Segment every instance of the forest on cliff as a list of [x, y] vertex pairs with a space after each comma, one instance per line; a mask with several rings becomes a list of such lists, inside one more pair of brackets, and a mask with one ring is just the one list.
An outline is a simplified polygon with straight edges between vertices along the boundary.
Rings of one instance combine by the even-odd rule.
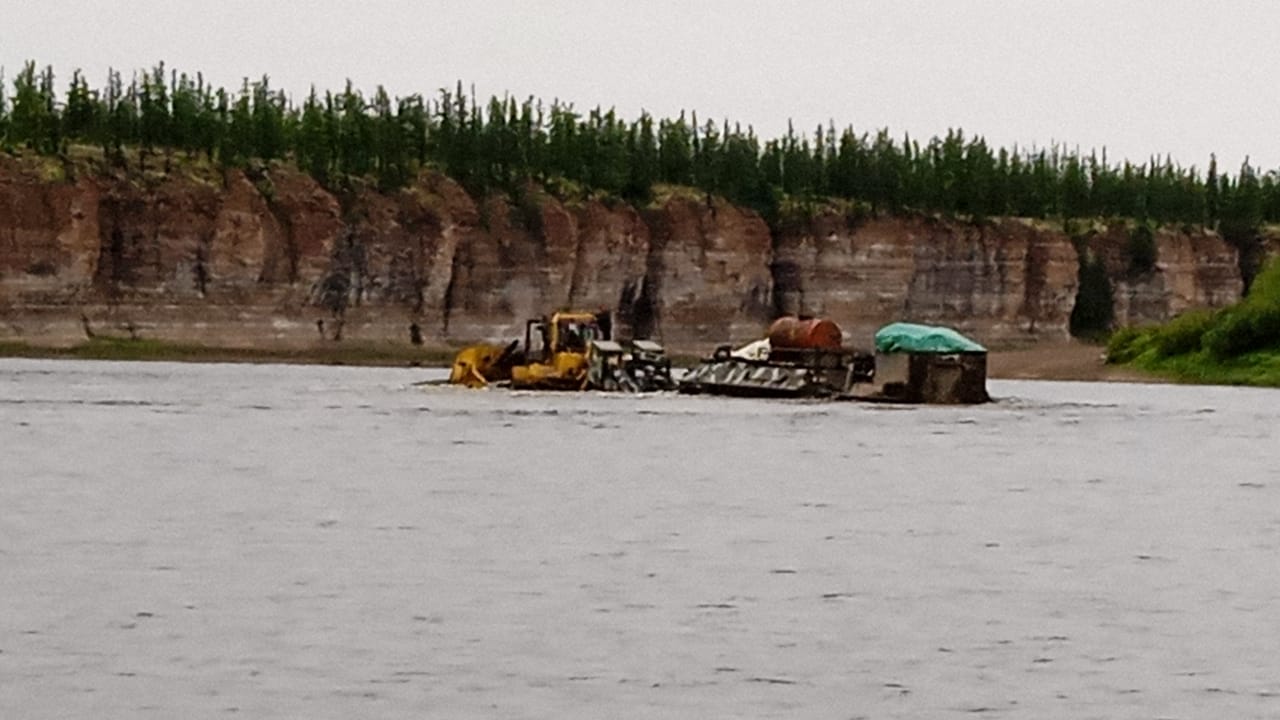
[[938, 212], [980, 219], [992, 216], [1065, 219], [1111, 217], [1158, 224], [1179, 223], [1214, 227], [1244, 251], [1262, 223], [1280, 222], [1280, 174], [1243, 164], [1234, 175], [1220, 171], [1212, 157], [1204, 173], [1164, 157], [1141, 163], [1109, 161], [1105, 154], [1058, 147], [1000, 149], [958, 129], [925, 141], [828, 125], [767, 140], [729, 121], [699, 121], [695, 112], [664, 120], [645, 114], [629, 122], [612, 110], [579, 111], [571, 104], [501, 96], [482, 102], [459, 85], [429, 98], [419, 94], [393, 98], [380, 86], [368, 97], [349, 83], [341, 92], [312, 92], [299, 103], [271, 85], [267, 75], [232, 92], [160, 64], [126, 78], [112, 70], [104, 87], [95, 88], [76, 70], [60, 95], [53, 68], [29, 62], [7, 83], [0, 75], [0, 151], [20, 149], [63, 158], [72, 145], [98, 145], [108, 163], [171, 161], [176, 153], [226, 166], [289, 158], [328, 187], [337, 189], [357, 178], [370, 178], [385, 190], [403, 186], [423, 167], [441, 170], [475, 193], [502, 191], [516, 193], [531, 179], [565, 196], [586, 193], [644, 203], [658, 184], [690, 186], [756, 210], [772, 225], [813, 203], [839, 201], [870, 210]]

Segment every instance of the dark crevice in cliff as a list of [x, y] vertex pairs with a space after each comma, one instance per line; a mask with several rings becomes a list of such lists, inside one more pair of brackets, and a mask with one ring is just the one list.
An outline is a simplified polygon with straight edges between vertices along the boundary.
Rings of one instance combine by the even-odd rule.
[[772, 282], [772, 292], [768, 303], [774, 317], [792, 314], [800, 314], [804, 312], [805, 304], [803, 282], [803, 274], [797, 262], [786, 260], [778, 260], [778, 235], [773, 236], [773, 261], [768, 265]]
[[402, 218], [402, 222], [411, 239], [411, 285], [409, 299], [412, 305], [412, 315], [416, 318], [420, 318], [426, 310], [428, 289], [430, 284], [430, 263], [434, 248], [442, 239], [442, 230], [440, 220], [434, 213], [428, 211], [424, 214], [410, 214]]
[[264, 220], [273, 219], [281, 231], [277, 238], [268, 238], [264, 248], [257, 280], [261, 284], [268, 284], [286, 280], [292, 283], [292, 278], [288, 270], [281, 274], [281, 264], [288, 265], [289, 241], [288, 224], [276, 207], [276, 191], [274, 182], [267, 168], [257, 163], [252, 163], [240, 170], [266, 211]]
[[1238, 266], [1245, 294], [1247, 294], [1254, 279], [1268, 259], [1267, 249], [1261, 234], [1254, 228], [1243, 228], [1225, 227], [1223, 231], [1224, 239], [1237, 249]]
[[101, 278], [114, 290], [120, 282], [127, 280], [130, 273], [130, 269], [125, 261], [125, 242], [123, 232], [114, 221], [110, 226], [107, 240], [104, 244], [105, 256], [100, 265], [101, 271]]
[[442, 300], [442, 334], [447, 336], [449, 332], [450, 321], [456, 306], [457, 279], [460, 268], [462, 248], [456, 247], [450, 262], [450, 270]]
[[1097, 233], [1091, 232], [1072, 236], [1071, 244], [1076, 253], [1077, 265], [1077, 287], [1068, 322], [1068, 332], [1075, 337], [1092, 338], [1104, 335], [1109, 331], [1114, 321], [1114, 291], [1104, 258], [1094, 251], [1092, 242]]
[[412, 315], [419, 318], [424, 311], [426, 299], [426, 291], [429, 280], [424, 271], [427, 251], [424, 239], [421, 235], [414, 235], [411, 296], [412, 304]]
[[[1036, 321], [1040, 314], [1040, 299], [1044, 296], [1045, 288], [1047, 284], [1046, 276], [1048, 257], [1043, 253], [1037, 253], [1037, 264], [1034, 269], [1026, 269], [1024, 274], [1025, 282], [1036, 284], [1034, 307], [1037, 315], [1029, 321], [1029, 330], [1034, 331]], [[1005, 288], [1010, 287], [1009, 266], [1006, 255], [1007, 250], [999, 244], [998, 238], [994, 237], [994, 229], [989, 225], [984, 225], [984, 234], [991, 233], [993, 242], [997, 245], [994, 257], [996, 261], [995, 269], [998, 279], [998, 287]], [[1029, 256], [1036, 251], [1037, 245], [1029, 240], [1027, 255]], [[1024, 290], [1023, 297], [1025, 306], [1028, 292]]]
[[645, 264], [645, 271], [639, 291], [631, 305], [630, 322], [634, 336], [638, 338], [662, 338], [662, 279], [666, 273], [664, 254], [670, 235], [671, 230], [666, 221], [666, 213], [650, 212], [642, 216], [650, 231], [650, 242]]
[[621, 291], [618, 304], [618, 313], [624, 323], [630, 327], [632, 337], [642, 339], [653, 337], [658, 330], [658, 300], [651, 284], [646, 277], [641, 277], [638, 282], [632, 281], [625, 283]]
[[768, 268], [772, 282], [772, 291], [769, 303], [776, 317], [789, 314], [799, 314], [803, 311], [804, 297], [804, 272], [799, 263], [789, 257], [793, 250], [792, 245], [799, 245], [807, 231], [812, 229], [812, 222], [801, 222], [793, 216], [780, 216], [775, 214], [771, 217], [765, 218], [770, 238], [770, 251]]
[[99, 254], [95, 282], [110, 299], [119, 295], [121, 284], [133, 281], [136, 276], [132, 265], [129, 261], [127, 245], [124, 231], [121, 226], [123, 211], [119, 202], [111, 198], [104, 198], [99, 207]]
[[368, 270], [365, 249], [349, 223], [334, 249], [330, 271], [320, 283], [318, 304], [328, 310], [336, 322], [332, 335], [333, 340], [340, 340], [346, 313], [350, 307], [360, 305], [364, 290], [364, 277]]
[[344, 242], [340, 244], [342, 251], [340, 267], [344, 267], [350, 278], [350, 303], [355, 306], [359, 306], [363, 304], [365, 297], [367, 282], [369, 278], [368, 257], [364, 243], [355, 233], [349, 233], [344, 238]]
[[614, 318], [616, 326], [615, 334], [621, 335], [622, 328], [629, 328], [633, 337], [637, 337], [634, 322], [636, 315], [636, 307], [643, 284], [643, 276], [637, 280], [629, 279], [624, 282], [619, 292], [618, 298], [614, 308]]
[[[1048, 251], [1045, 245], [1029, 237], [1024, 266], [1024, 281], [1023, 304], [1020, 312], [1027, 320], [1027, 332], [1036, 333], [1036, 324], [1042, 313], [1041, 300], [1045, 295], [1047, 284]], [[1000, 280], [1002, 285], [1007, 282], [1003, 262], [999, 266], [1001, 274]]]
[[284, 242], [283, 250], [286, 267], [286, 281], [291, 284], [295, 284], [299, 279], [300, 253], [292, 221], [289, 214], [277, 208], [273, 202], [268, 202], [268, 208], [279, 224], [281, 229], [281, 235]]
[[210, 276], [207, 266], [209, 250], [209, 238], [203, 237], [197, 245], [196, 254], [193, 269], [193, 274], [195, 283], [197, 290], [201, 297], [206, 297]]

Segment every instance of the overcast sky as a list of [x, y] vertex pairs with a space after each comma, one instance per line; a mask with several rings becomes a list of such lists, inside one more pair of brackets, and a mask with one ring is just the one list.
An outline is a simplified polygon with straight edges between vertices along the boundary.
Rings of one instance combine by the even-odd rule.
[[1246, 156], [1266, 169], [1280, 168], [1280, 2], [1152, 0], [900, 0], [757, 2], [750, 0], [634, 0], [627, 2], [544, 0], [403, 1], [275, 0], [4, 0], [0, 5], [0, 61], [9, 79], [26, 58], [53, 65], [62, 79], [79, 67], [100, 87], [110, 66], [132, 70], [162, 61], [183, 71], [202, 71], [218, 85], [235, 89], [243, 78], [270, 74], [273, 84], [301, 97], [310, 86], [339, 90], [347, 78], [366, 91], [381, 83], [394, 95], [435, 92], [460, 80], [481, 92], [573, 101], [577, 107], [612, 106], [631, 119], [643, 108], [662, 118], [695, 109], [701, 119], [741, 121], [769, 138], [785, 132], [788, 118], [805, 131], [830, 120], [862, 130], [888, 129], [924, 140], [956, 126], [1000, 146], [1060, 143], [1083, 150], [1107, 147], [1111, 160], [1172, 154], [1176, 162], [1204, 168], [1212, 151], [1232, 173]]

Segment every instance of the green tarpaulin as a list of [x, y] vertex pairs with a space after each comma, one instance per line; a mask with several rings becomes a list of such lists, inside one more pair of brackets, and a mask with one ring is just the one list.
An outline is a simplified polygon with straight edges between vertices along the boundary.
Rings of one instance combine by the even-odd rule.
[[946, 327], [930, 326], [908, 323], [893, 323], [878, 330], [875, 336], [876, 351], [883, 353], [903, 352], [926, 353], [986, 352], [986, 348], [954, 330]]

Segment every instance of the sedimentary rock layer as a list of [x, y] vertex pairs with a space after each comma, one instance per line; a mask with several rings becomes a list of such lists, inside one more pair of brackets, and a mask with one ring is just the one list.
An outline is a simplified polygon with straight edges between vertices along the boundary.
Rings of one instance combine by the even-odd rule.
[[[1077, 294], [1077, 246], [1062, 231], [1013, 218], [977, 224], [920, 216], [863, 218], [825, 212], [772, 229], [756, 214], [718, 198], [678, 193], [643, 208], [594, 200], [565, 203], [530, 185], [516, 196], [473, 197], [447, 177], [427, 172], [406, 188], [388, 193], [360, 186], [337, 195], [286, 164], [231, 171], [84, 174], [72, 181], [34, 160], [0, 159], [0, 337], [44, 343], [74, 343], [89, 333], [116, 333], [224, 345], [290, 345], [347, 340], [408, 342], [413, 324], [430, 345], [517, 337], [526, 318], [561, 308], [615, 309], [622, 332], [657, 337], [678, 351], [702, 352], [718, 344], [755, 339], [780, 312], [825, 315], [843, 326], [851, 344], [867, 345], [876, 326], [899, 319], [954, 325], [989, 343], [1064, 338]], [[1085, 243], [1112, 275], [1118, 320], [1124, 324], [1160, 321], [1190, 307], [1224, 305], [1240, 297], [1241, 285], [1235, 251], [1213, 232], [1164, 230], [1155, 234], [1158, 262], [1149, 272], [1135, 275], [1126, 264], [1124, 231], [1094, 233]]]

